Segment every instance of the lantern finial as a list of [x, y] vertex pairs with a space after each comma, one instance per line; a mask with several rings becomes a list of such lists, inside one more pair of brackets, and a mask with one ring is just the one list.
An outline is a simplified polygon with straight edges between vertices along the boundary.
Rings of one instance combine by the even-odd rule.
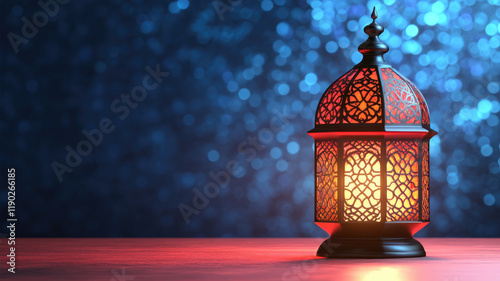
[[371, 16], [373, 22], [366, 26], [365, 25], [364, 32], [370, 37], [358, 47], [358, 51], [363, 54], [363, 61], [356, 66], [357, 67], [373, 65], [387, 65], [382, 55], [389, 51], [389, 47], [385, 43], [380, 40], [378, 36], [383, 33], [384, 27], [380, 25], [374, 20], [379, 17], [374, 6]]
[[375, 6], [374, 6], [371, 16], [371, 17], [374, 21], [378, 16], [376, 12], [376, 10]]

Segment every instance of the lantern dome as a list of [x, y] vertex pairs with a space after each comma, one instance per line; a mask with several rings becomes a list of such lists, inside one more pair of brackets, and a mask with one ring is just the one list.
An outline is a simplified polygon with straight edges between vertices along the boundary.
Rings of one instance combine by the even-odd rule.
[[415, 85], [402, 75], [390, 67], [365, 67], [353, 68], [332, 84], [327, 89], [320, 100], [316, 114], [315, 126], [339, 124], [383, 124], [387, 130], [389, 126], [409, 126], [430, 128], [430, 122], [428, 110], [425, 100]]
[[365, 27], [364, 32], [370, 36], [358, 49], [363, 55], [363, 60], [329, 86], [319, 101], [315, 117], [315, 128], [310, 132], [339, 131], [427, 131], [431, 133], [429, 113], [425, 99], [415, 85], [385, 62], [383, 56], [390, 48], [377, 37], [385, 30], [384, 28], [375, 22], [377, 15], [374, 9], [372, 14], [373, 22]]

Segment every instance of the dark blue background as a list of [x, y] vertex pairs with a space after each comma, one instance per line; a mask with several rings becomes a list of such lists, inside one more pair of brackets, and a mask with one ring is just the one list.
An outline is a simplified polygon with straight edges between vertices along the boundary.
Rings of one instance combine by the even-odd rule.
[[[325, 233], [313, 224], [313, 140], [305, 133], [313, 127], [314, 111], [321, 95], [328, 85], [362, 59], [356, 48], [367, 37], [361, 30], [370, 20], [371, 7], [377, 6], [380, 23], [387, 28], [381, 37], [391, 48], [385, 59], [420, 88], [430, 105], [432, 128], [440, 132], [431, 142], [431, 223], [419, 234], [429, 236], [500, 236], [499, 115], [500, 1], [367, 1], [248, 1], [237, 1], [225, 12], [227, 1], [88, 1], [76, 0], [60, 6], [58, 13], [15, 53], [7, 35], [11, 32], [22, 35], [23, 17], [31, 21], [40, 7], [36, 2], [1, 1], [1, 139], [2, 193], [0, 199], [3, 214], [6, 209], [6, 167], [15, 167], [17, 180], [17, 236], [57, 236], [317, 236]], [[65, 164], [66, 146], [74, 148], [85, 138], [81, 131], [96, 129], [103, 118], [110, 118], [116, 127], [76, 168], [59, 182], [51, 165], [55, 161]], [[109, 108], [113, 101], [142, 83], [148, 64], [171, 74], [122, 120]], [[227, 162], [235, 160], [238, 166], [228, 185], [186, 224], [179, 210], [179, 204], [193, 205], [194, 188], [202, 191], [205, 185], [214, 181], [209, 175], [226, 169]], [[280, 130], [271, 131], [270, 122], [277, 112], [295, 115]], [[249, 138], [260, 137], [268, 142], [257, 141], [256, 149], [250, 150]]]

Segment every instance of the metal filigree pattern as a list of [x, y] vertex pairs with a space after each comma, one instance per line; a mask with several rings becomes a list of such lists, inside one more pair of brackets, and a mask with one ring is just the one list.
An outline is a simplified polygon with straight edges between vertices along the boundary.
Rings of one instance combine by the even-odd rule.
[[327, 90], [321, 99], [318, 108], [316, 118], [316, 124], [333, 124], [340, 123], [341, 106], [342, 98], [343, 94], [348, 83], [352, 78], [357, 70], [353, 69], [347, 73], [331, 85]]
[[422, 220], [427, 221], [430, 219], [430, 203], [429, 180], [429, 141], [424, 141], [422, 145], [422, 157], [423, 155], [422, 164]]
[[407, 81], [408, 85], [410, 85], [410, 86], [417, 97], [418, 101], [419, 101], [422, 119], [422, 124], [425, 125], [429, 125], [430, 127], [430, 120], [428, 108], [426, 102], [421, 93], [413, 83], [408, 80]]
[[414, 84], [408, 79], [402, 75], [398, 72], [397, 75], [405, 81], [410, 87], [416, 96], [418, 100], [420, 106], [420, 110], [422, 122], [423, 126], [424, 125], [430, 126], [430, 118], [428, 108], [425, 100], [422, 94]]
[[381, 71], [384, 84], [385, 93], [386, 123], [391, 124], [420, 124], [421, 120], [420, 113], [420, 109], [416, 95], [410, 89], [407, 83], [393, 71], [388, 68], [382, 68]]
[[338, 198], [337, 181], [338, 176], [337, 155], [337, 146], [335, 141], [321, 141], [317, 142], [316, 153], [316, 221], [323, 221], [325, 222], [338, 221], [337, 202]]
[[419, 145], [417, 141], [387, 141], [387, 221], [410, 221], [419, 219], [419, 192], [418, 188], [419, 184]]
[[344, 143], [344, 221], [381, 221], [381, 206], [380, 202], [381, 188], [381, 172], [380, 167], [381, 147], [381, 143], [376, 141], [349, 141]]
[[378, 78], [377, 73], [375, 68], [362, 68], [357, 74], [349, 88], [348, 93], [345, 98], [343, 112], [343, 123], [382, 123], [382, 101], [380, 89], [380, 84]]

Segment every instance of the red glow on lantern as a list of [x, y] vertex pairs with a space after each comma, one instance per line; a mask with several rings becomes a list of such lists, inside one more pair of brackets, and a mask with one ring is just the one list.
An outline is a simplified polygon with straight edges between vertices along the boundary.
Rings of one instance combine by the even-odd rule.
[[317, 157], [316, 166], [317, 175], [316, 180], [316, 196], [317, 200], [316, 209], [316, 221], [338, 221], [337, 205], [338, 199], [338, 192], [337, 188], [338, 184], [337, 180], [338, 176], [337, 153], [337, 147], [335, 142], [326, 141], [317, 143], [316, 153]]
[[[385, 106], [385, 123], [397, 125], [425, 125], [428, 129], [430, 124], [428, 109], [425, 100], [414, 84], [391, 68], [358, 68], [349, 71], [336, 81], [332, 83], [320, 100], [316, 114], [316, 125], [345, 124], [360, 124], [373, 123], [378, 124], [383, 123], [383, 110]], [[380, 74], [383, 79], [378, 79]], [[385, 94], [382, 97], [382, 89]]]
[[357, 71], [356, 69], [352, 69], [332, 84], [325, 93], [322, 98], [320, 102], [316, 115], [317, 124], [333, 124], [340, 123], [341, 106], [343, 94], [348, 83], [352, 78]]
[[429, 193], [429, 142], [424, 140], [423, 144], [423, 148], [422, 173], [422, 191], [423, 195], [422, 202], [422, 220], [427, 221], [430, 219], [430, 215], [429, 198], [430, 194]]
[[387, 221], [406, 221], [419, 220], [419, 143], [416, 141], [387, 141]]

